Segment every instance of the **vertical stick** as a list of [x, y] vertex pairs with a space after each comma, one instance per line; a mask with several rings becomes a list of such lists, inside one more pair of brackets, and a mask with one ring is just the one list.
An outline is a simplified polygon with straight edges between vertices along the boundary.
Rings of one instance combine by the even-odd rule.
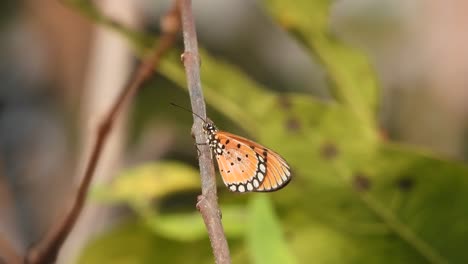
[[[198, 198], [197, 207], [203, 218], [207, 229], [216, 263], [221, 264], [230, 263], [230, 256], [227, 242], [221, 221], [221, 216], [217, 200], [217, 195], [215, 173], [212, 159], [209, 147], [206, 145], [200, 145], [200, 150], [199, 163], [201, 176], [202, 194]], [[187, 83], [193, 112], [199, 114], [201, 117], [206, 118], [206, 108], [201, 85], [200, 74], [200, 60], [198, 52], [197, 38], [194, 19], [191, 4], [191, 0], [178, 0], [181, 16], [185, 51], [182, 57], [187, 78]], [[206, 138], [203, 132], [203, 121], [194, 116], [194, 123], [192, 131], [197, 142], [205, 142]]]

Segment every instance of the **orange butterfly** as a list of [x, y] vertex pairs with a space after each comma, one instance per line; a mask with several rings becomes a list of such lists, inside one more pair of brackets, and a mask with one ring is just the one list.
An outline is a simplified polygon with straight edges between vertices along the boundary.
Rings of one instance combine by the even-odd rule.
[[192, 113], [203, 121], [203, 129], [207, 137], [207, 143], [216, 157], [219, 170], [223, 180], [228, 189], [233, 192], [270, 192], [278, 190], [286, 186], [291, 179], [291, 174], [290, 167], [280, 155], [269, 149], [259, 144], [242, 137], [223, 131], [219, 131], [213, 123], [204, 119], [191, 111], [175, 104], [171, 104]]
[[203, 127], [204, 131], [207, 136], [207, 142], [215, 155], [223, 181], [230, 191], [237, 192], [269, 192], [279, 190], [288, 184], [291, 179], [290, 167], [280, 155], [265, 147], [259, 144], [239, 136], [223, 131], [219, 131], [212, 122], [204, 121]]

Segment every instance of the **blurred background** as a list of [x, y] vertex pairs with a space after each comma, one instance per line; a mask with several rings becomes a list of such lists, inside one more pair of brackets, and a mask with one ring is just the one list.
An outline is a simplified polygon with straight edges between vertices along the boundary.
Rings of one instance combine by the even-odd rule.
[[[82, 175], [85, 161], [95, 136], [96, 127], [120, 91], [127, 83], [139, 62], [138, 54], [130, 42], [117, 33], [90, 20], [78, 11], [55, 0], [2, 1], [0, 5], [0, 78], [2, 82], [0, 89], [0, 244], [6, 243], [23, 255], [64, 212]], [[468, 79], [468, 35], [466, 31], [468, 1], [341, 0], [337, 1], [315, 1], [328, 6], [325, 13], [328, 31], [348, 46], [365, 53], [378, 82], [378, 97], [377, 124], [380, 135], [388, 141], [397, 142], [442, 160], [453, 160], [459, 166], [467, 160]], [[239, 68], [258, 84], [274, 93], [312, 96], [324, 102], [333, 102], [327, 71], [294, 36], [281, 27], [262, 1], [215, 1], [199, 0], [193, 2], [200, 45], [213, 56]], [[164, 74], [156, 74], [121, 115], [108, 142], [94, 179], [94, 184], [104, 188], [125, 170], [162, 160], [176, 161], [190, 168], [179, 167], [178, 174], [197, 172], [197, 153], [190, 136], [191, 116], [170, 106], [170, 101], [189, 107], [188, 93]], [[140, 206], [111, 202], [97, 190], [96, 198], [90, 198], [87, 207], [61, 252], [59, 263], [91, 263], [95, 253], [89, 243], [129, 219], [140, 219], [131, 208]], [[147, 0], [129, 1], [94, 0], [99, 10], [117, 22], [135, 31], [158, 35], [160, 18], [172, 2]], [[186, 212], [193, 209], [197, 193], [196, 183], [186, 183], [187, 187], [163, 192], [156, 201], [159, 212]], [[214, 105], [209, 108], [209, 115], [222, 129], [249, 136], [249, 131]], [[176, 260], [168, 257], [163, 261], [152, 261], [154, 256], [130, 250], [126, 258], [119, 255], [120, 263], [165, 263]], [[229, 223], [226, 229], [234, 234], [230, 241], [235, 259], [244, 259], [248, 252], [237, 238], [243, 230], [230, 231]], [[242, 208], [249, 198], [230, 194], [220, 185], [221, 205], [233, 203]], [[148, 248], [158, 247], [154, 237], [146, 236], [132, 239], [143, 240]], [[203, 249], [209, 249], [208, 241], [195, 235], [181, 241], [203, 241]], [[279, 202], [279, 215], [292, 214]], [[145, 256], [144, 260], [132, 262], [135, 252]], [[308, 263], [296, 252], [297, 263]], [[242, 218], [242, 211], [233, 210], [233, 216]], [[209, 264], [212, 257], [208, 254], [201, 259]], [[158, 231], [171, 233], [154, 222]], [[80, 259], [86, 247], [92, 253]], [[346, 263], [339, 260], [317, 263]], [[136, 228], [135, 235], [146, 232]], [[460, 233], [466, 232], [467, 227], [462, 225]], [[259, 263], [254, 256], [249, 263]], [[284, 231], [286, 239], [293, 235]], [[176, 46], [180, 52], [180, 41]]]

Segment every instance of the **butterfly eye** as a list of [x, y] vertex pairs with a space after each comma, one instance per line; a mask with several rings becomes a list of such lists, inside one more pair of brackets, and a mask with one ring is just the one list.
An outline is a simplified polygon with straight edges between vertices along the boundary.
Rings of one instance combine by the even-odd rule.
[[204, 130], [210, 132], [212, 132], [216, 130], [213, 124], [211, 123], [205, 123], [204, 126]]

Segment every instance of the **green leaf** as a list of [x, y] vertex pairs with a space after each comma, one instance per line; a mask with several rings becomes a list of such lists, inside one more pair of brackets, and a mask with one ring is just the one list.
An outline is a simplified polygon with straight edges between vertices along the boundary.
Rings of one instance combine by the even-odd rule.
[[251, 216], [248, 223], [247, 242], [252, 260], [252, 263], [259, 264], [274, 264], [276, 263], [281, 264], [296, 263], [294, 256], [290, 253], [285, 239], [282, 233], [282, 229], [278, 219], [274, 212], [273, 207], [268, 197], [259, 195], [259, 196], [252, 197], [249, 207]]
[[[123, 202], [127, 203], [140, 217], [143, 221], [155, 233], [162, 237], [177, 241], [193, 241], [207, 238], [206, 227], [201, 217], [199, 212], [195, 211], [195, 201], [193, 201], [193, 207], [194, 211], [173, 213], [169, 212], [161, 212], [156, 204], [149, 203], [153, 200], [162, 198], [172, 193], [189, 190], [199, 190], [200, 186], [199, 174], [195, 169], [191, 167], [178, 162], [161, 162], [144, 164], [134, 168], [129, 169], [123, 172], [112, 182], [110, 186], [104, 186], [96, 187], [93, 196], [98, 200], [112, 203]], [[244, 225], [246, 214], [245, 210], [241, 207], [237, 206], [227, 206], [223, 208], [224, 219], [223, 223], [226, 235], [232, 238], [238, 237], [244, 234]]]
[[362, 54], [354, 49], [342, 44], [330, 31], [329, 26], [329, 6], [332, 1], [326, 0], [318, 0], [314, 1], [304, 0], [295, 1], [275, 0], [264, 0], [265, 5], [276, 20], [294, 36], [305, 45], [313, 58], [317, 60], [326, 69], [331, 86], [331, 90], [337, 100], [342, 103], [347, 105], [350, 109], [360, 116], [364, 122], [368, 122], [371, 126], [375, 120], [378, 101], [378, 96], [376, 79], [373, 71], [366, 57]]
[[182, 243], [158, 237], [139, 221], [128, 221], [118, 225], [108, 232], [99, 237], [93, 241], [83, 250], [82, 254], [77, 263], [80, 264], [95, 264], [107, 263], [128, 264], [173, 263], [185, 263], [189, 264], [196, 263], [212, 263], [213, 259], [208, 238], [202, 242]]
[[[176, 241], [186, 242], [206, 239], [207, 235], [206, 227], [199, 212], [194, 212], [188, 213], [163, 213], [143, 216], [143, 218], [151, 229], [154, 232], [160, 236]], [[223, 225], [226, 236], [230, 238], [237, 238], [243, 235], [244, 233], [247, 216], [246, 210], [238, 206], [226, 206], [222, 208], [223, 220]]]
[[178, 162], [165, 161], [145, 164], [124, 171], [119, 175], [115, 179], [109, 186], [98, 186], [93, 190], [93, 196], [100, 201], [113, 202], [133, 202], [137, 203], [143, 201], [148, 201], [163, 197], [174, 192], [199, 189], [200, 187], [199, 173], [194, 168]]

